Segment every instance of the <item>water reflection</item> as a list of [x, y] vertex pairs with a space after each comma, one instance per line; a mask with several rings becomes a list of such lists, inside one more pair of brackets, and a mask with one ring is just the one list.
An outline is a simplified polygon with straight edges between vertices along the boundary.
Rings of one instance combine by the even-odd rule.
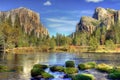
[[75, 63], [82, 62], [95, 61], [95, 62], [100, 63], [104, 63], [114, 65], [120, 65], [119, 60], [120, 62], [120, 54], [114, 53], [115, 54], [105, 53], [85, 53], [83, 54], [80, 53], [76, 54], [75, 60], [77, 62]]
[[[2, 59], [0, 55], [0, 62], [2, 64], [8, 65], [7, 66], [12, 70], [16, 72], [1, 73], [0, 74], [0, 80], [6, 80], [4, 79], [9, 80], [29, 80], [30, 78], [30, 70], [32, 69], [33, 65], [38, 63], [52, 65], [64, 65], [65, 61], [70, 60], [74, 60], [76, 64], [84, 62], [93, 61], [97, 62], [98, 63], [104, 63], [116, 65], [120, 65], [119, 60], [120, 62], [120, 54], [108, 54], [100, 53], [102, 54], [92, 53], [36, 53], [28, 54], [30, 53], [24, 54], [12, 54], [8, 53], [8, 55], [7, 53], [4, 60], [1, 60]], [[3, 78], [3, 75], [7, 75], [5, 76]], [[12, 73], [12, 75], [10, 74]]]

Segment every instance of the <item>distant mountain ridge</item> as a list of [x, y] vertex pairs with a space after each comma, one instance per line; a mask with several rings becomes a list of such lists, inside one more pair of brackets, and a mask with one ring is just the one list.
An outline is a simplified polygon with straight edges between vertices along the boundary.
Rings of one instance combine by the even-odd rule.
[[116, 10], [107, 8], [107, 9], [101, 7], [97, 7], [95, 10], [94, 15], [93, 13], [93, 17], [90, 17], [84, 16], [79, 20], [81, 21], [77, 24], [76, 28], [76, 32], [79, 32], [84, 31], [89, 33], [92, 34], [94, 30], [95, 31], [98, 27], [104, 27], [105, 26], [107, 30], [109, 30], [111, 26], [115, 24], [116, 23], [120, 22], [120, 10]]
[[33, 35], [37, 37], [38, 38], [45, 36], [48, 36], [49, 34], [48, 30], [43, 26], [40, 20], [40, 15], [37, 13], [29, 9], [22, 7], [8, 11], [0, 11], [0, 23], [4, 22], [8, 19], [11, 20], [11, 23], [13, 27], [17, 19], [19, 21], [17, 22], [21, 25], [20, 26], [25, 33], [30, 36], [31, 35]]

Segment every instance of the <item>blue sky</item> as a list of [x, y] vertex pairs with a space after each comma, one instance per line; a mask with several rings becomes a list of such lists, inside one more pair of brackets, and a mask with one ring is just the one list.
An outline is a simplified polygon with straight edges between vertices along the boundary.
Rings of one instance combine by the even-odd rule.
[[39, 13], [40, 15], [40, 17], [41, 21], [46, 28], [47, 28], [50, 33], [50, 35], [55, 35], [57, 33], [61, 33], [67, 35], [68, 35], [75, 31], [76, 25], [80, 20], [81, 16], [92, 16], [92, 14], [93, 14], [96, 7], [111, 8], [115, 9], [120, 10], [120, 0], [0, 0], [0, 11], [5, 11], [21, 7], [25, 7], [30, 9], [34, 11]]

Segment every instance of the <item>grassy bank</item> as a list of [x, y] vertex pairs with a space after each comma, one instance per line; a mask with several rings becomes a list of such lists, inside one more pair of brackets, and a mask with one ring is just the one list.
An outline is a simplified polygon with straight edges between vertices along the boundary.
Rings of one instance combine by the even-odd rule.
[[53, 48], [48, 47], [44, 46], [40, 47], [20, 47], [9, 49], [4, 50], [7, 52], [18, 53], [30, 52], [28, 53], [33, 52], [80, 52], [84, 53], [85, 52], [100, 53], [120, 53], [120, 48], [118, 47], [117, 47], [113, 49], [109, 49], [107, 48], [103, 45], [101, 46], [100, 46], [95, 50], [90, 50], [90, 46], [57, 46]]

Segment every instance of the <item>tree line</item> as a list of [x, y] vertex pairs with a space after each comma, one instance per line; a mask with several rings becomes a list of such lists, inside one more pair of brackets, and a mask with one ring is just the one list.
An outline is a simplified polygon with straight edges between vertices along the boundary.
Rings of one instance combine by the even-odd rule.
[[19, 47], [32, 46], [36, 46], [40, 47], [42, 46], [46, 47], [55, 48], [57, 46], [71, 46], [69, 45], [78, 46], [90, 46], [89, 49], [90, 50], [95, 50], [97, 49], [99, 45], [104, 45], [109, 48], [114, 48], [115, 44], [120, 44], [120, 35], [119, 37], [120, 33], [120, 27], [119, 23], [116, 23], [114, 26], [113, 24], [109, 30], [107, 30], [105, 26], [101, 27], [98, 27], [92, 34], [88, 34], [90, 33], [84, 31], [82, 32], [76, 32], [68, 36], [67, 36], [57, 33], [56, 36], [51, 36], [53, 37], [47, 36], [38, 38], [34, 35], [28, 35], [25, 33], [20, 25], [20, 22], [18, 16], [15, 21], [15, 22], [14, 26], [13, 26], [10, 18], [6, 19], [4, 22], [0, 23], [0, 28], [1, 26], [0, 33], [0, 41], [2, 38], [6, 44], [8, 48]]

